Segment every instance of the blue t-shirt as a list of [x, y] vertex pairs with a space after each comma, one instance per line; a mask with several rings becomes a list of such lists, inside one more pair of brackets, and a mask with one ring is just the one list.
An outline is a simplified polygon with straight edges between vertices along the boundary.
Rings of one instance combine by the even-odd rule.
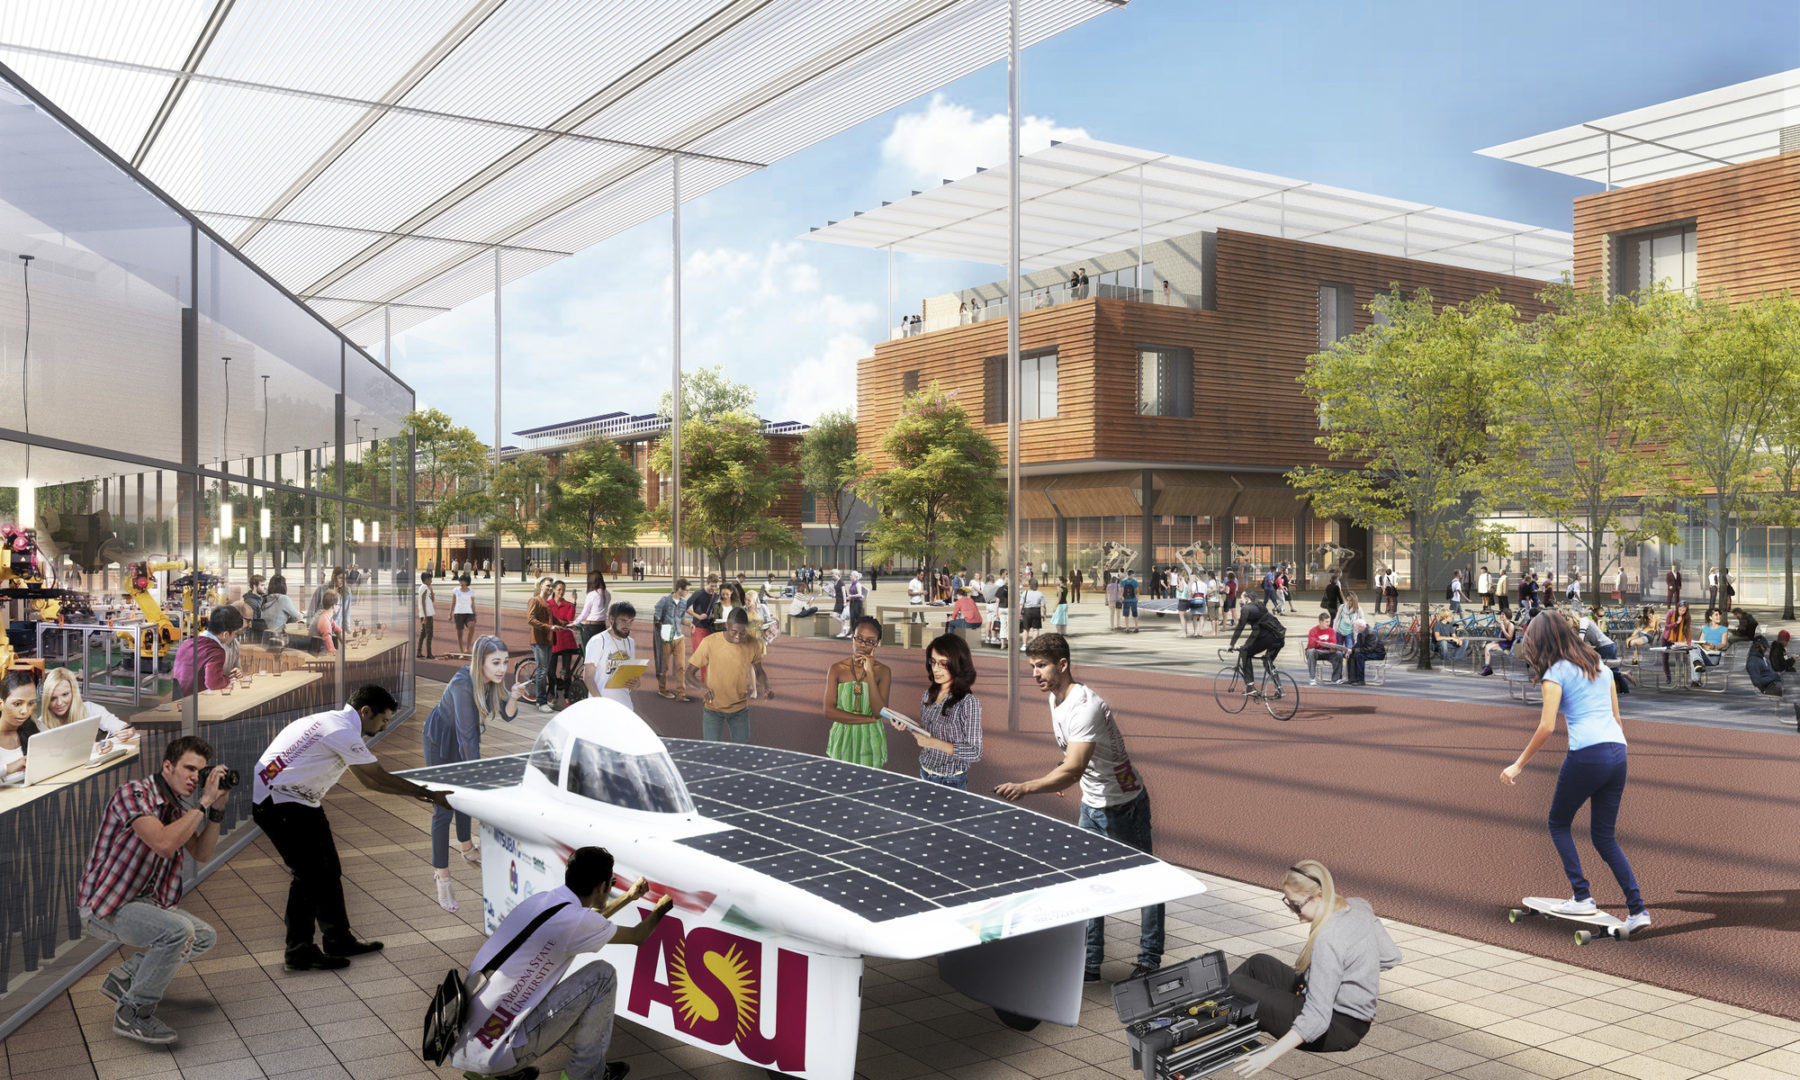
[[1706, 625], [1701, 632], [1702, 641], [1708, 645], [1721, 647], [1725, 644], [1728, 630], [1725, 626]]
[[1613, 676], [1608, 668], [1600, 666], [1594, 679], [1587, 678], [1580, 669], [1568, 660], [1559, 660], [1545, 672], [1544, 681], [1559, 684], [1562, 692], [1559, 711], [1566, 721], [1568, 732], [1568, 750], [1575, 751], [1592, 745], [1609, 742], [1626, 743], [1624, 735], [1612, 712]]
[[1137, 600], [1139, 581], [1133, 576], [1128, 576], [1121, 581], [1121, 600]]

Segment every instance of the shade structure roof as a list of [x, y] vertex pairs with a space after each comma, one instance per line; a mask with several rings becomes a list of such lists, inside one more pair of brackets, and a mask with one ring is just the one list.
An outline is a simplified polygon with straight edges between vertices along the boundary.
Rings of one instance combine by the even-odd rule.
[[1800, 148], [1800, 68], [1696, 94], [1493, 146], [1477, 152], [1493, 157], [1582, 178], [1613, 187], [1639, 184], [1757, 159]]
[[[1207, 230], [1226, 228], [1493, 272], [1552, 280], [1571, 267], [1571, 233], [1092, 140], [1069, 140], [1021, 157], [1021, 261], [1026, 269], [1043, 269], [1125, 250], [1146, 244]], [[1005, 265], [1008, 240], [1008, 174], [999, 166], [811, 230], [808, 239]]]
[[[328, 5], [195, 0], [9, 0], [0, 7], [0, 60], [361, 345], [371, 344], [493, 290], [497, 249], [504, 281], [515, 280], [672, 208], [671, 162], [678, 154], [684, 203], [1006, 56], [1007, 0], [336, 0]], [[1034, 44], [1128, 0], [1022, 0], [1021, 46]]]

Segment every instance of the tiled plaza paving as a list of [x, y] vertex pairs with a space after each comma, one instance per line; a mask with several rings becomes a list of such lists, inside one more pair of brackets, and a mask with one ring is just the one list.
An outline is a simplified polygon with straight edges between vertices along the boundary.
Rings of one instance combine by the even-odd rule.
[[[427, 990], [449, 966], [463, 966], [479, 943], [479, 872], [456, 859], [462, 911], [444, 913], [433, 900], [427, 854], [428, 806], [367, 792], [348, 778], [328, 799], [357, 932], [386, 941], [384, 953], [359, 959], [346, 972], [283, 973], [281, 910], [287, 878], [271, 848], [260, 839], [200, 886], [183, 904], [219, 929], [219, 946], [176, 978], [160, 1012], [182, 1035], [174, 1048], [149, 1048], [111, 1034], [111, 1006], [97, 993], [101, 968], [5, 1042], [0, 1077], [51, 1080], [241, 1080], [262, 1077], [374, 1080], [459, 1075], [425, 1065], [414, 1052]], [[1800, 1024], [1493, 946], [1388, 921], [1407, 962], [1384, 976], [1379, 1017], [1363, 1045], [1343, 1055], [1290, 1054], [1270, 1071], [1290, 1077], [1500, 1080], [1543, 1077], [1581, 1080], [1800, 1077]], [[1075, 1080], [1136, 1077], [1106, 984], [1089, 985], [1079, 1027], [1044, 1025], [1027, 1034], [1006, 1029], [984, 1008], [946, 988], [930, 961], [876, 961], [868, 964], [857, 1075], [868, 1080], [1061, 1078]], [[1302, 940], [1302, 928], [1282, 909], [1272, 889], [1199, 874], [1208, 892], [1169, 908], [1169, 959], [1222, 948], [1234, 964], [1256, 950], [1292, 955]], [[632, 1076], [760, 1080], [764, 1073], [621, 1022], [613, 1054], [632, 1063]], [[398, 769], [421, 764], [416, 718], [378, 747], [385, 764]], [[530, 713], [514, 727], [490, 729], [484, 750], [499, 755], [526, 749], [541, 717]], [[1136, 914], [1110, 921], [1110, 956], [1130, 958], [1136, 939]], [[440, 685], [421, 681], [421, 719]], [[1105, 969], [1109, 978], [1123, 977], [1129, 964], [1115, 959]], [[1627, 945], [1599, 942], [1589, 948], [1651, 948], [1654, 941]]]

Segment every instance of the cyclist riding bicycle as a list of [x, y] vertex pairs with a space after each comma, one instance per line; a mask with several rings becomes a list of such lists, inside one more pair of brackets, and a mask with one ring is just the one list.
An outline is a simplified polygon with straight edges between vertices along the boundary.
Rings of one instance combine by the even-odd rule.
[[1250, 636], [1240, 655], [1240, 666], [1247, 694], [1253, 692], [1256, 685], [1253, 661], [1257, 655], [1265, 656], [1271, 666], [1285, 643], [1285, 627], [1279, 618], [1268, 610], [1263, 604], [1252, 600], [1241, 601], [1239, 621], [1232, 637], [1230, 648], [1236, 648], [1239, 636], [1249, 629]]

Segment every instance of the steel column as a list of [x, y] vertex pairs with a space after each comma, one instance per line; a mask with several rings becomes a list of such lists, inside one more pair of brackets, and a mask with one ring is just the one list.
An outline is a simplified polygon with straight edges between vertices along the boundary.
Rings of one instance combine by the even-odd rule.
[[[1008, 0], [1008, 116], [1009, 120], [1008, 189], [1009, 245], [1007, 275], [1008, 301], [1007, 330], [1007, 547], [1006, 570], [1010, 577], [1008, 593], [1008, 621], [1015, 640], [1020, 634], [1020, 594], [1025, 579], [1020, 570], [1020, 460], [1021, 372], [1020, 343], [1020, 267], [1021, 261], [1020, 178], [1020, 53], [1019, 40], [1020, 0]], [[1016, 732], [1020, 727], [1020, 673], [1017, 650], [1010, 647], [1006, 649], [1007, 681], [1007, 730]]]

